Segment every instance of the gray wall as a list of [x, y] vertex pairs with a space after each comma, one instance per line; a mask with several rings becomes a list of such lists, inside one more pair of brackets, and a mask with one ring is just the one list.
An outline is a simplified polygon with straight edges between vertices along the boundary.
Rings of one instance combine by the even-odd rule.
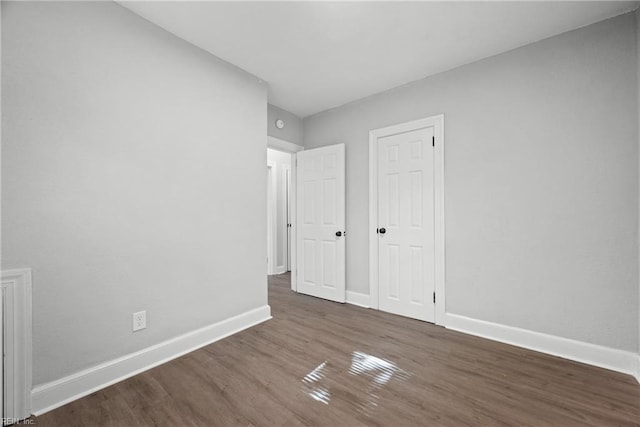
[[[303, 145], [303, 121], [295, 115], [285, 110], [279, 108], [270, 104], [268, 106], [268, 135], [276, 138], [300, 145]], [[278, 129], [275, 124], [276, 119], [282, 119], [285, 123], [285, 127], [282, 129]]]
[[267, 161], [273, 164], [276, 183], [276, 204], [275, 213], [276, 227], [274, 236], [276, 249], [275, 259], [276, 261], [275, 268], [279, 267], [286, 268], [287, 246], [286, 236], [287, 222], [285, 182], [285, 167], [291, 168], [291, 154], [271, 149], [267, 149]]
[[[2, 103], [2, 242], [3, 268], [33, 267], [34, 385], [41, 384], [267, 304], [266, 285], [266, 225], [264, 220], [266, 143], [266, 89], [256, 78], [178, 39], [113, 2], [2, 3]], [[131, 313], [147, 309], [148, 330], [131, 333]]]
[[446, 284], [448, 312], [626, 350], [636, 350], [638, 341], [638, 112], [636, 88], [636, 38], [634, 14], [627, 14], [483, 60], [304, 119], [304, 146], [309, 148], [342, 142], [346, 144], [347, 172], [347, 289], [368, 294], [368, 227], [376, 227], [368, 222], [368, 130], [445, 113]]

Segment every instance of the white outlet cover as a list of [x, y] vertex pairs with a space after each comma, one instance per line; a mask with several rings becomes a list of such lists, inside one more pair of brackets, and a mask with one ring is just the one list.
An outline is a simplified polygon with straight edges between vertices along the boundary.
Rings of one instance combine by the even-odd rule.
[[132, 329], [134, 332], [146, 328], [146, 311], [141, 311], [139, 312], [133, 313], [132, 318]]

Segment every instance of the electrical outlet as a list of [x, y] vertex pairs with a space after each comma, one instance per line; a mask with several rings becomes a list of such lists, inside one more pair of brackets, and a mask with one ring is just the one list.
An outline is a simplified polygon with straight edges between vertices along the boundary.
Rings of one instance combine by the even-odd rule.
[[132, 317], [133, 321], [133, 328], [132, 328], [134, 332], [146, 328], [146, 311], [141, 311], [139, 312], [133, 313]]

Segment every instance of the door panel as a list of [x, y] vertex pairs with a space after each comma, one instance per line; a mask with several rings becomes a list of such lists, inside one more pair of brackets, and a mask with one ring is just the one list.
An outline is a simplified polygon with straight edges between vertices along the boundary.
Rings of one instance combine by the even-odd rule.
[[383, 234], [378, 234], [378, 251], [379, 309], [389, 312], [431, 322], [435, 322], [435, 308], [431, 297], [435, 287], [434, 248], [434, 162], [432, 142], [434, 129], [430, 127], [378, 138], [378, 216], [379, 226], [387, 231]]
[[[297, 154], [297, 174], [298, 192], [297, 199], [299, 224], [297, 234], [298, 247], [297, 262], [298, 268], [297, 277], [301, 279], [297, 287], [298, 292], [334, 301], [344, 302], [346, 293], [345, 286], [345, 153], [343, 144], [302, 151]], [[341, 232], [340, 236], [335, 234]]]

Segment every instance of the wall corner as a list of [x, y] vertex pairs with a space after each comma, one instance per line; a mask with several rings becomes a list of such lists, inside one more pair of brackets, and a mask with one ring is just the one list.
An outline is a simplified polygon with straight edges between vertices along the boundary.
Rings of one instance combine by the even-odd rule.
[[[636, 52], [636, 78], [637, 100], [636, 104], [638, 149], [639, 154], [638, 163], [638, 175], [639, 183], [638, 184], [639, 200], [640, 205], [640, 7], [635, 12]], [[637, 345], [638, 353], [638, 364], [636, 372], [636, 378], [640, 383], [640, 278], [639, 276], [638, 285], [638, 326], [637, 330], [638, 336], [638, 341]], [[638, 260], [638, 267], [640, 271], [640, 215], [639, 213], [638, 224]]]

